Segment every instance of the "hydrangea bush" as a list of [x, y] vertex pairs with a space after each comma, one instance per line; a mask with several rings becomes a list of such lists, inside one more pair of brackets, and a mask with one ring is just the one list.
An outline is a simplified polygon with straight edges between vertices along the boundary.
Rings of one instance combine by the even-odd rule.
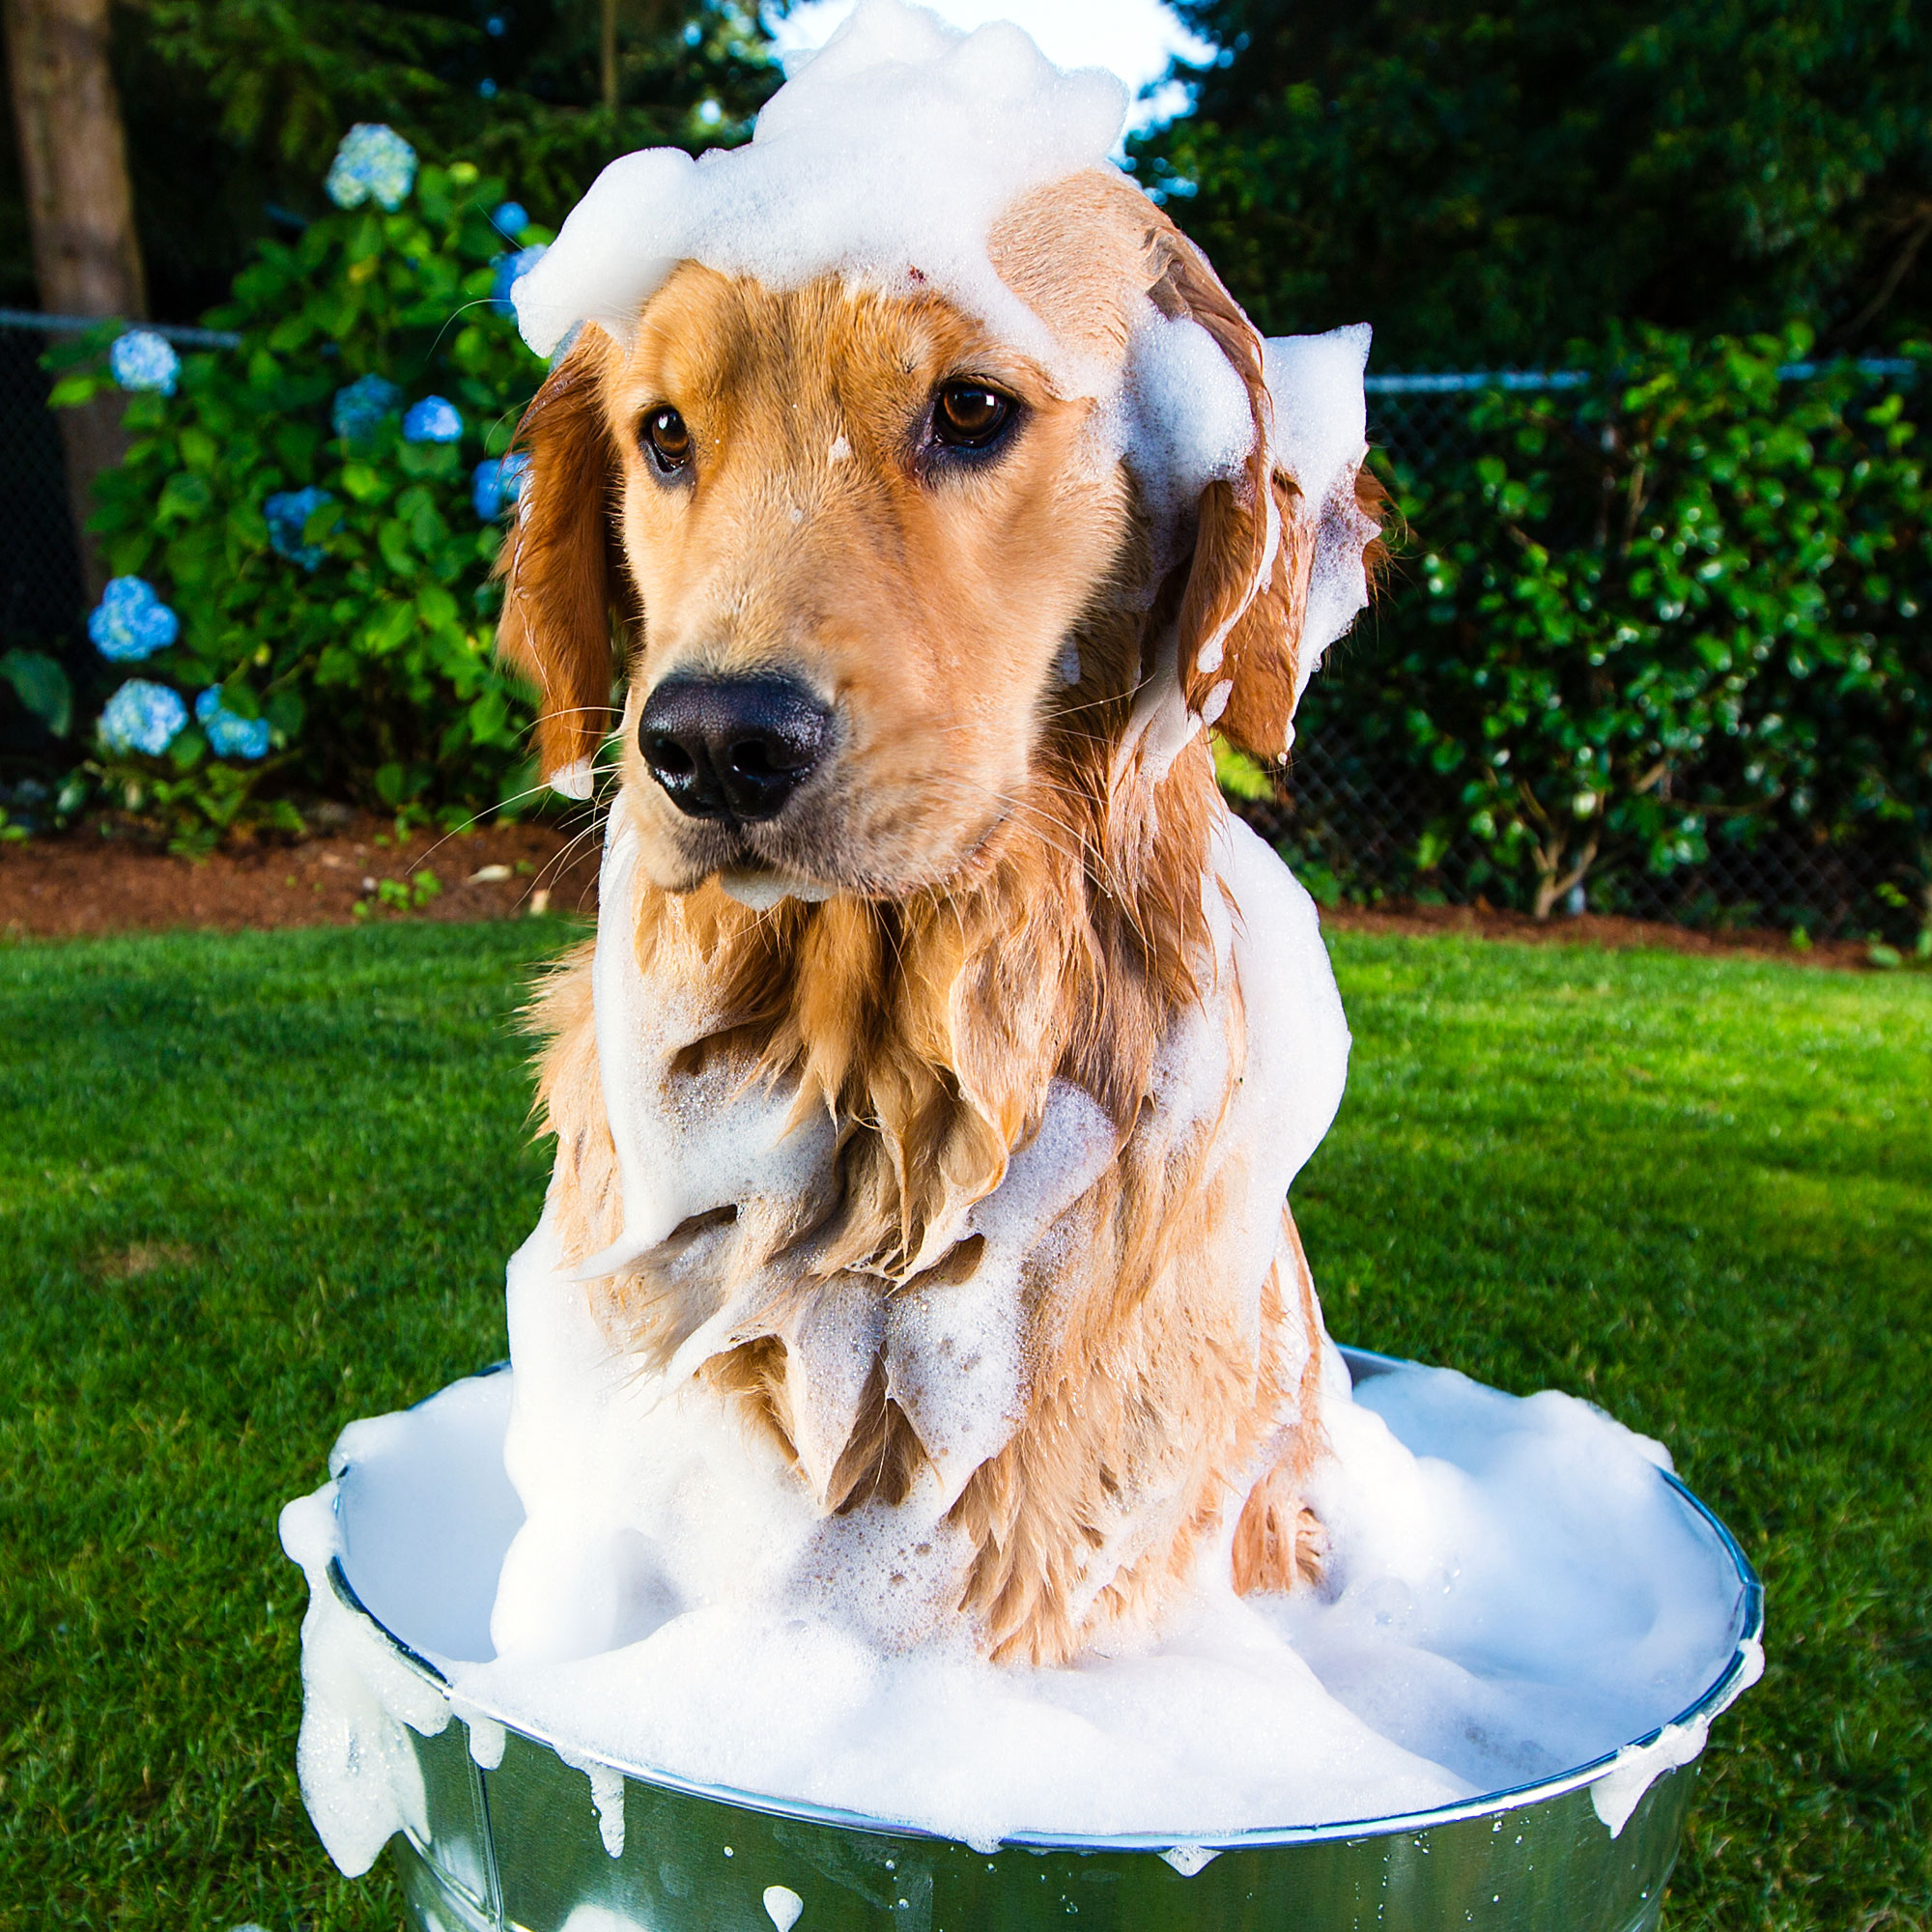
[[95, 520], [115, 578], [88, 628], [103, 658], [141, 665], [142, 678], [118, 690], [99, 720], [92, 770], [108, 805], [153, 823], [183, 847], [208, 843], [240, 817], [294, 822], [287, 796], [307, 790], [398, 812], [466, 815], [512, 802], [527, 787], [527, 705], [493, 660], [497, 589], [489, 578], [518, 471], [500, 467], [519, 417], [546, 372], [495, 299], [504, 265], [550, 239], [471, 165], [423, 165], [390, 130], [362, 126], [346, 137], [327, 185], [340, 211], [311, 224], [296, 242], [265, 243], [210, 324], [241, 333], [241, 348], [174, 353], [168, 381], [152, 351], [88, 339], [55, 388], [56, 403], [77, 403], [118, 383], [128, 390], [128, 456], [99, 482]]

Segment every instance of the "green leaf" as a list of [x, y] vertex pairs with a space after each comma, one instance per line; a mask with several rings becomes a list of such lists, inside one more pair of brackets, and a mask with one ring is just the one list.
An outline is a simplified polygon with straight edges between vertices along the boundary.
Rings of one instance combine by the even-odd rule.
[[441, 629], [454, 626], [458, 621], [459, 608], [452, 594], [440, 584], [425, 584], [416, 594], [416, 607], [425, 624], [434, 629]]
[[178, 471], [169, 477], [161, 492], [156, 508], [157, 520], [183, 522], [196, 520], [208, 513], [213, 504], [213, 495], [207, 478], [185, 471]]
[[414, 576], [417, 568], [417, 558], [410, 540], [410, 534], [406, 526], [397, 520], [388, 519], [380, 526], [377, 532], [378, 547], [384, 561], [395, 576], [406, 580]]
[[384, 473], [371, 465], [357, 462], [343, 465], [339, 477], [343, 490], [360, 503], [379, 501], [388, 494], [390, 485]]
[[61, 377], [51, 387], [48, 396], [49, 407], [61, 409], [84, 406], [96, 396], [116, 386], [110, 377], [91, 372], [77, 372]]
[[22, 705], [56, 737], [67, 737], [72, 725], [72, 691], [66, 671], [56, 659], [43, 654], [14, 648], [0, 656], [0, 678], [10, 684]]

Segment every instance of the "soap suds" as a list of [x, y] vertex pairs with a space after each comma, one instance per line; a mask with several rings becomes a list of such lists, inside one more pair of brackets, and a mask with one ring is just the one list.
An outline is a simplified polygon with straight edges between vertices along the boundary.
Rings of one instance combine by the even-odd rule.
[[1167, 1863], [1183, 1878], [1192, 1878], [1208, 1865], [1220, 1854], [1196, 1844], [1183, 1844], [1171, 1847], [1160, 1855]]
[[283, 1547], [307, 1574], [311, 1593], [301, 1631], [303, 1711], [298, 1745], [298, 1774], [306, 1807], [328, 1855], [349, 1877], [367, 1871], [395, 1832], [427, 1830], [426, 1794], [405, 1725], [427, 1737], [440, 1733], [450, 1718], [449, 1701], [395, 1653], [371, 1624], [340, 1598], [328, 1574], [329, 1564], [343, 1553], [330, 1488], [286, 1505], [279, 1520]]
[[888, 292], [935, 288], [1021, 349], [1078, 381], [1043, 325], [993, 273], [985, 249], [996, 218], [1023, 193], [1086, 167], [1107, 165], [1128, 105], [1123, 86], [1108, 71], [1056, 70], [1019, 27], [1000, 21], [962, 37], [926, 11], [893, 0], [868, 0], [765, 106], [749, 145], [694, 160], [679, 149], [651, 149], [611, 161], [567, 218], [554, 243], [512, 291], [521, 328], [533, 351], [548, 356], [573, 324], [589, 319], [627, 343], [640, 304], [687, 259], [781, 290], [829, 273]]
[[552, 789], [561, 796], [580, 802], [587, 801], [592, 795], [594, 788], [594, 772], [589, 760], [578, 760], [561, 767], [554, 774], [549, 781]]
[[458, 1715], [464, 1718], [469, 1735], [469, 1755], [480, 1770], [496, 1770], [500, 1766], [506, 1746], [507, 1736], [505, 1729], [500, 1723], [479, 1713], [465, 1712], [459, 1709]]
[[1763, 1676], [1764, 1663], [1762, 1643], [1752, 1638], [1742, 1647], [1741, 1666], [1722, 1696], [1688, 1723], [1665, 1725], [1652, 1742], [1623, 1747], [1611, 1771], [1591, 1785], [1594, 1809], [1614, 1839], [1618, 1837], [1650, 1785], [1666, 1773], [1694, 1761], [1707, 1745], [1710, 1723]]
[[1344, 634], [1369, 600], [1362, 552], [1379, 531], [1356, 500], [1355, 477], [1366, 453], [1363, 376], [1372, 338], [1366, 324], [1320, 335], [1268, 338], [1264, 344], [1264, 375], [1274, 410], [1274, 460], [1298, 485], [1297, 515], [1314, 551], [1299, 650], [1297, 697], [1327, 647]]
[[[1241, 1832], [1421, 1812], [1625, 1753], [1604, 1777], [1598, 1814], [1618, 1831], [1652, 1779], [1699, 1747], [1708, 1718], [1674, 1726], [1738, 1656], [1744, 1607], [1728, 1552], [1630, 1434], [1587, 1405], [1557, 1394], [1513, 1399], [1447, 1371], [1403, 1368], [1376, 1375], [1331, 1407], [1339, 1450], [1319, 1498], [1335, 1543], [1328, 1587], [1292, 1597], [1240, 1600], [1203, 1577], [1194, 1612], [1155, 1648], [1056, 1669], [1000, 1669], [943, 1640], [886, 1649], [831, 1608], [777, 1614], [695, 1603], [618, 1649], [550, 1664], [439, 1656], [427, 1635], [472, 1628], [488, 1610], [505, 1535], [495, 1512], [502, 1469], [469, 1460], [490, 1428], [502, 1431], [515, 1396], [511, 1376], [465, 1383], [359, 1435], [337, 1481], [284, 1512], [284, 1538], [310, 1577], [304, 1735], [357, 1721], [374, 1749], [302, 1752], [304, 1795], [337, 1862], [359, 1870], [422, 1804], [406, 1739], [382, 1748], [383, 1722], [432, 1731], [448, 1703], [333, 1596], [326, 1569], [350, 1545], [370, 1564], [412, 1564], [407, 1538], [363, 1536], [366, 1519], [417, 1523], [426, 1540], [448, 1519], [497, 1520], [501, 1540], [446, 1538], [461, 1566], [437, 1572], [443, 1608], [400, 1635], [449, 1676], [462, 1707], [555, 1741], [580, 1767], [594, 1759], [897, 1820], [986, 1848], [1015, 1832], [1159, 1834], [1178, 1867]], [[426, 1605], [414, 1581], [346, 1563], [363, 1600]], [[1753, 1682], [1757, 1652], [1749, 1645], [1729, 1694]]]
[[1110, 432], [1158, 526], [1186, 515], [1208, 483], [1242, 478], [1255, 442], [1254, 418], [1244, 382], [1205, 327], [1188, 316], [1165, 318], [1151, 303], [1129, 342], [1123, 384], [1111, 409]]

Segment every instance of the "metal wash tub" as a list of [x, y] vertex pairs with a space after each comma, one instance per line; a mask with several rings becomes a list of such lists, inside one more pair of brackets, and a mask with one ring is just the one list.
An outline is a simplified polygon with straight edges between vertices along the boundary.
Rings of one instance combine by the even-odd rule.
[[[1604, 1822], [1590, 1789], [1613, 1770], [1609, 1755], [1541, 1782], [1417, 1815], [1238, 1833], [1177, 1847], [1172, 1837], [1082, 1838], [1022, 1833], [991, 1854], [861, 1816], [689, 1782], [640, 1766], [606, 1767], [604, 1818], [592, 1804], [582, 1759], [566, 1760], [543, 1739], [510, 1730], [495, 1769], [474, 1763], [465, 1723], [452, 1721], [434, 1737], [405, 1731], [422, 1779], [424, 1830], [400, 1833], [389, 1846], [414, 1924], [424, 1932], [1027, 1932], [1070, 1921], [1114, 1932], [1653, 1932], [1695, 1783], [1694, 1761], [1656, 1776], [1615, 1835]], [[1735, 1645], [1721, 1672], [1673, 1725], [1692, 1727], [1725, 1706], [1747, 1679], [1762, 1641], [1763, 1599], [1759, 1577], [1722, 1523], [1674, 1478], [1665, 1479], [1736, 1574]], [[440, 1689], [437, 1669], [371, 1617], [369, 1621], [409, 1667]], [[1398, 1365], [1362, 1350], [1343, 1350], [1357, 1382]], [[328, 1579], [349, 1608], [368, 1618], [338, 1562]], [[607, 1847], [621, 1803], [621, 1853]]]

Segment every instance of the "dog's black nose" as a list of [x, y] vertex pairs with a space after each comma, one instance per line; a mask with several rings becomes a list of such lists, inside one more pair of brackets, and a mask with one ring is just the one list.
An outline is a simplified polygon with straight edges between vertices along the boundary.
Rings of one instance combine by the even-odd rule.
[[816, 766], [826, 742], [831, 713], [803, 686], [784, 676], [671, 677], [650, 695], [639, 721], [640, 751], [653, 776], [681, 811], [697, 818], [755, 821], [774, 817]]

